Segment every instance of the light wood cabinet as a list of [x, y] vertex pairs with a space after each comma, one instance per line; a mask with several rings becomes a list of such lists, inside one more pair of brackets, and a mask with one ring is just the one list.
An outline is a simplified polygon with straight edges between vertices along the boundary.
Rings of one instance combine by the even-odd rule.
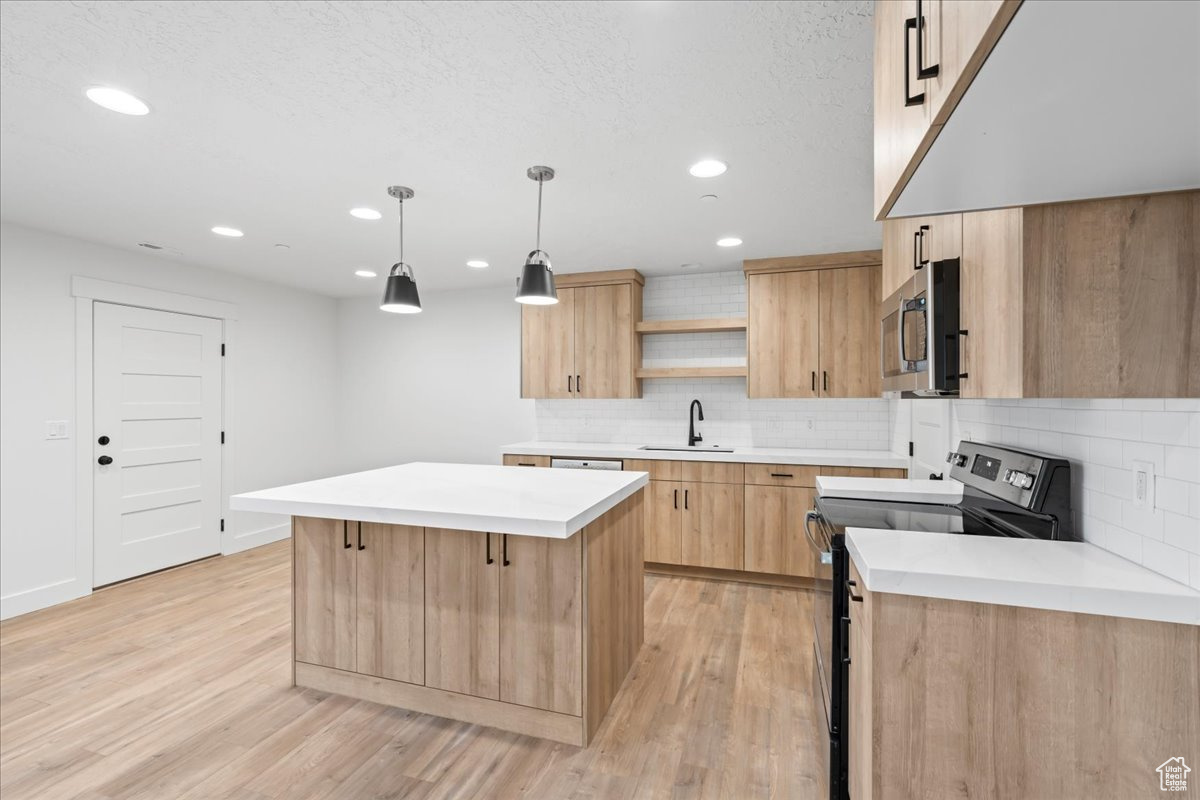
[[964, 214], [962, 226], [962, 328], [969, 333], [962, 339], [962, 396], [972, 398], [1009, 397], [1195, 397], [1200, 395], [1200, 235], [1200, 191], [1066, 203]]
[[744, 569], [748, 571], [813, 578], [817, 576], [815, 555], [806, 538], [804, 527], [805, 514], [813, 507], [814, 489], [800, 487], [748, 485], [745, 488], [745, 540]]
[[551, 456], [538, 456], [525, 455], [507, 454], [503, 456], [503, 465], [508, 466], [538, 467], [547, 468], [551, 467]]
[[878, 320], [881, 285], [880, 270], [881, 250], [855, 253], [746, 261], [748, 308], [748, 394], [751, 398], [780, 397], [878, 397], [882, 390], [879, 359]]
[[513, 535], [501, 538], [499, 597], [499, 650], [500, 700], [575, 716], [582, 715], [581, 537], [577, 535], [565, 540]]
[[499, 638], [499, 559], [497, 535], [468, 531], [426, 528], [425, 669], [426, 685], [473, 696], [499, 700], [500, 689]]
[[417, 684], [424, 684], [424, 528], [363, 522], [350, 522], [346, 525], [358, 528], [354, 542], [357, 555], [356, 672]]
[[356, 552], [350, 540], [346, 522], [326, 519], [295, 517], [293, 524], [293, 577], [295, 589], [294, 626], [296, 660], [344, 670], [355, 670], [357, 661], [356, 640]]
[[645, 502], [645, 560], [649, 562], [676, 564], [682, 563], [683, 487], [682, 482], [651, 480], [646, 489]]
[[1154, 768], [1173, 753], [1195, 752], [1200, 746], [1200, 673], [1194, 666], [1200, 655], [1200, 630], [1197, 626], [868, 591], [855, 570], [853, 590], [863, 602], [849, 602], [848, 780], [853, 800], [888, 800], [899, 797], [941, 797], [1054, 798], [1085, 800], [1159, 796]]
[[881, 300], [885, 300], [896, 291], [918, 271], [932, 262], [961, 257], [962, 249], [962, 214], [948, 214], [946, 215], [884, 220], [882, 273], [883, 277]]
[[641, 321], [643, 277], [635, 269], [556, 276], [558, 304], [544, 306], [522, 305], [522, 397], [543, 399], [582, 398], [635, 398], [641, 395], [640, 379], [635, 375], [641, 361], [641, 343], [635, 327]]
[[874, 101], [874, 207], [876, 220], [885, 218], [1018, 8], [1022, 0], [910, 0], [877, 0], [875, 6]]
[[742, 484], [700, 483], [684, 482], [683, 487], [684, 507], [682, 521], [681, 554], [683, 565], [736, 570], [742, 570], [744, 562], [744, 488]]

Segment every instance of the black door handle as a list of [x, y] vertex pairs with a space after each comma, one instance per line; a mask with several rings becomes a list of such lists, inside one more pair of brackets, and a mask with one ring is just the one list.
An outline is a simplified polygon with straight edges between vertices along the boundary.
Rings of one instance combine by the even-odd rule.
[[822, 373], [823, 377], [822, 382], [822, 391], [828, 391], [828, 375], [827, 371], [823, 370]]
[[581, 376], [578, 374], [576, 374], [575, 379], [575, 389], [576, 393], [581, 393], [582, 389], [581, 388]]
[[361, 522], [357, 523], [357, 550], [362, 551], [366, 549], [365, 545], [363, 543], [362, 539], [361, 526]]
[[906, 106], [914, 106], [923, 104], [925, 97], [923, 92], [913, 95], [911, 94], [909, 77], [910, 69], [910, 31], [916, 31], [918, 39], [920, 34], [916, 17], [906, 19], [904, 23], [904, 90]]
[[685, 489], [684, 496], [684, 507], [686, 511], [689, 506], [688, 502], [689, 498], [689, 490]]
[[490, 533], [485, 533], [486, 546], [485, 555], [485, 563], [490, 565], [490, 564], [494, 563], [494, 559], [491, 554]]
[[102, 446], [106, 446], [110, 443], [110, 439], [107, 435], [103, 435], [98, 438], [98, 444]]
[[103, 455], [98, 458], [98, 464], [103, 465], [108, 465], [113, 463], [113, 459], [109, 456]]
[[503, 534], [502, 543], [502, 565], [507, 567], [511, 563], [508, 558], [507, 551], [507, 540], [508, 534]]
[[938, 76], [939, 72], [939, 64], [934, 64], [927, 67], [924, 64], [922, 45], [922, 33], [925, 22], [922, 12], [922, 0], [916, 0], [916, 17], [917, 21], [916, 54], [917, 78], [922, 80]]
[[673, 489], [674, 501], [674, 509], [679, 509], [678, 496], [678, 489]]
[[573, 394], [574, 390], [572, 387], [572, 376], [568, 374], [568, 392]]
[[343, 525], [343, 531], [344, 549], [348, 549], [352, 546], [349, 540], [348, 533], [348, 522], [344, 520]]
[[816, 391], [816, 372], [812, 370], [811, 375], [811, 391], [815, 393]]

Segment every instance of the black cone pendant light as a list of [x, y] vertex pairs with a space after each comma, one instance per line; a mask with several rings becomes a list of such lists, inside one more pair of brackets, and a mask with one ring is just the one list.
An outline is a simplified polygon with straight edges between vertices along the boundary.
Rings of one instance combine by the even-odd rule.
[[555, 175], [554, 169], [546, 166], [532, 166], [527, 171], [527, 177], [538, 182], [538, 205], [536, 249], [528, 254], [519, 282], [515, 299], [518, 303], [541, 305], [554, 304], [558, 302], [553, 272], [548, 254], [540, 249], [540, 227], [543, 183], [552, 179]]
[[404, 243], [403, 228], [403, 203], [414, 196], [413, 189], [401, 186], [392, 186], [387, 189], [389, 195], [399, 201], [399, 248], [400, 260], [391, 267], [387, 279], [385, 292], [379, 309], [387, 312], [408, 314], [421, 312], [421, 305], [412, 267], [404, 263], [403, 252]]

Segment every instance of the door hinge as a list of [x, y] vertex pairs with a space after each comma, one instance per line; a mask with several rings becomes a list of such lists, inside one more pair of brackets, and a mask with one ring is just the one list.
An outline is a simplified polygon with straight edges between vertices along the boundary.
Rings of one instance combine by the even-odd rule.
[[220, 442], [221, 444], [225, 444], [225, 432], [221, 430], [220, 437]]
[[914, 456], [914, 442], [910, 441], [908, 444], [908, 454], [910, 457]]
[[225, 520], [222, 518], [220, 521], [220, 531], [223, 532], [225, 531]]
[[223, 358], [226, 354], [226, 347], [225, 343], [221, 343], [221, 355]]

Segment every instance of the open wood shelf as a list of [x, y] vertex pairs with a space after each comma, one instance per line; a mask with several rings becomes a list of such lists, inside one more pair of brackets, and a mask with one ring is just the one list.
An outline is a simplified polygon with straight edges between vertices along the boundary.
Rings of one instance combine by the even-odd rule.
[[643, 321], [636, 323], [635, 331], [640, 334], [662, 334], [733, 331], [746, 330], [747, 326], [746, 318], [716, 318], [700, 319]]
[[748, 373], [746, 365], [735, 365], [733, 366], [716, 366], [694, 367], [687, 366], [675, 367], [641, 367], [636, 370], [636, 378], [678, 378], [701, 377], [746, 377]]

